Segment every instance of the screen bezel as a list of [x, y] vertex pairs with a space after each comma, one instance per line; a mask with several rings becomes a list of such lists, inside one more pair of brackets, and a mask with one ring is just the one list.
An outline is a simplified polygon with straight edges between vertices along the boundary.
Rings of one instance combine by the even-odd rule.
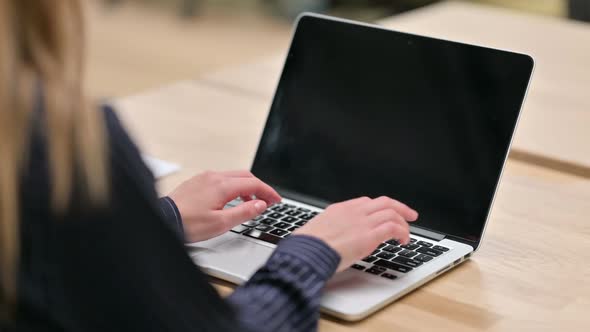
[[[304, 19], [308, 18], [334, 22], [335, 23], [374, 29], [382, 31], [388, 31], [393, 33], [402, 34], [407, 37], [405, 42], [411, 44], [417, 39], [442, 41], [452, 45], [461, 46], [477, 47], [481, 49], [500, 51], [511, 54], [515, 56], [525, 57], [530, 63], [530, 70], [526, 89], [520, 105], [509, 144], [502, 162], [502, 167], [498, 176], [493, 192], [492, 198], [487, 210], [486, 215], [481, 232], [476, 240], [472, 240], [452, 234], [441, 232], [437, 230], [419, 226], [411, 225], [411, 231], [421, 234], [435, 233], [440, 235], [445, 238], [470, 245], [476, 251], [479, 247], [485, 233], [489, 220], [492, 208], [496, 199], [498, 188], [504, 172], [506, 163], [522, 113], [522, 109], [529, 90], [535, 66], [535, 61], [530, 55], [503, 49], [487, 47], [479, 45], [459, 42], [445, 39], [420, 35], [389, 29], [381, 26], [319, 14], [306, 12], [299, 15], [295, 21], [290, 45], [282, 67], [283, 68], [273, 95], [273, 99], [257, 149], [256, 153], [250, 168], [253, 173], [255, 164], [261, 153], [260, 147], [263, 143], [264, 133], [268, 128], [272, 110], [276, 100], [278, 88], [285, 75], [285, 67], [288, 56], [291, 52], [294, 38], [299, 30], [305, 28]], [[269, 183], [269, 185], [273, 186], [283, 197], [317, 207], [324, 208], [331, 203], [309, 195], [300, 193]]]

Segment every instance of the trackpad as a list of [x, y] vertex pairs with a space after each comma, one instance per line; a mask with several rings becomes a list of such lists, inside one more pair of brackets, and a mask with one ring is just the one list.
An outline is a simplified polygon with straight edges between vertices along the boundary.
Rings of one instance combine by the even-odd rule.
[[258, 268], [264, 264], [273, 252], [272, 248], [243, 239], [234, 239], [216, 247], [212, 250], [195, 255], [198, 265], [216, 272], [222, 275], [226, 275], [242, 281], [249, 279], [251, 275], [255, 273]]

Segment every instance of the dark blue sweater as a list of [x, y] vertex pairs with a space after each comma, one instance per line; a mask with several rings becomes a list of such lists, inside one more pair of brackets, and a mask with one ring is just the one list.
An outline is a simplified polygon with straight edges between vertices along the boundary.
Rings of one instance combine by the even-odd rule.
[[317, 328], [320, 295], [326, 281], [334, 272], [340, 260], [339, 255], [321, 241], [311, 237], [293, 236], [282, 241], [266, 264], [245, 284], [237, 288], [229, 298], [223, 300], [208, 282], [207, 277], [191, 261], [176, 233], [182, 234], [182, 221], [174, 203], [168, 198], [157, 200], [153, 176], [144, 164], [137, 149], [110, 108], [105, 108], [103, 112], [108, 129], [111, 170], [111, 189], [110, 202], [106, 208], [97, 208], [87, 204], [78, 182], [69, 210], [59, 216], [52, 213], [49, 206], [50, 188], [46, 147], [41, 118], [35, 121], [27, 167], [23, 173], [20, 196], [21, 208], [21, 250], [18, 285], [19, 301], [16, 330], [111, 331], [311, 331]]

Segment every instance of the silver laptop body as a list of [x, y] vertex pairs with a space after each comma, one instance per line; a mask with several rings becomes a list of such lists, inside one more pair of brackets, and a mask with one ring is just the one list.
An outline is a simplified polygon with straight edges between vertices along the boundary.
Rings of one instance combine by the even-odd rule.
[[[398, 197], [395, 190], [389, 195], [408, 203], [420, 212], [421, 217], [411, 228], [412, 244], [402, 247], [394, 240], [384, 243], [372, 254], [341, 273], [336, 274], [328, 283], [321, 302], [322, 312], [346, 320], [352, 321], [362, 319], [470, 258], [481, 242], [489, 214], [529, 82], [533, 67], [532, 59], [526, 55], [391, 31], [376, 26], [313, 14], [304, 14], [298, 18], [291, 47], [253, 167], [253, 173], [277, 188], [284, 198], [283, 204], [271, 207], [265, 214], [216, 238], [187, 246], [191, 257], [209, 275], [237, 284], [245, 282], [270, 256], [277, 241], [289, 235], [291, 231], [304, 224], [332, 201], [325, 197], [341, 193], [336, 190], [330, 190], [330, 181], [322, 186], [324, 193], [310, 193], [294, 184], [285, 184], [280, 174], [288, 173], [288, 177], [301, 177], [300, 169], [307, 169], [308, 164], [298, 165], [292, 170], [287, 166], [277, 166], [273, 159], [274, 150], [281, 150], [283, 158], [286, 151], [297, 151], [305, 146], [286, 146], [277, 148], [286, 126], [294, 123], [296, 133], [299, 119], [291, 117], [284, 121], [284, 117], [276, 114], [296, 113], [300, 110], [312, 108], [318, 104], [325, 103], [313, 112], [337, 112], [329, 106], [331, 101], [346, 93], [348, 85], [337, 86], [348, 78], [337, 78], [332, 70], [338, 70], [337, 65], [331, 70], [332, 60], [327, 60], [318, 68], [313, 68], [314, 58], [321, 62], [323, 50], [331, 48], [326, 41], [343, 37], [351, 46], [350, 53], [359, 47], [369, 52], [351, 55], [343, 54], [343, 44], [334, 43], [342, 62], [357, 66], [359, 57], [367, 56], [373, 58], [370, 52], [382, 53], [383, 44], [393, 49], [392, 54], [403, 53], [407, 46], [408, 53], [390, 61], [377, 58], [366, 66], [381, 62], [380, 67], [369, 67], [354, 74], [350, 84], [355, 85], [355, 80], [366, 74], [371, 81], [385, 74], [392, 79], [391, 74], [378, 72], [375, 68], [399, 71], [401, 67], [421, 73], [420, 69], [411, 69], [414, 59], [425, 52], [444, 53], [424, 60], [426, 66], [431, 66], [433, 61], [443, 58], [442, 63], [460, 68], [453, 72], [460, 77], [472, 75], [476, 81], [481, 74], [484, 84], [488, 84], [490, 91], [505, 103], [471, 111], [472, 107], [465, 106], [465, 111], [456, 116], [460, 119], [466, 118], [470, 121], [451, 121], [457, 126], [449, 129], [444, 120], [431, 121], [427, 130], [440, 137], [431, 141], [431, 145], [443, 141], [447, 144], [432, 148], [432, 156], [442, 149], [448, 149], [439, 157], [441, 173], [430, 176], [429, 165], [424, 166], [427, 173], [418, 174], [416, 189], [401, 190]], [[411, 91], [424, 88], [424, 99], [434, 95], [438, 103], [444, 102], [444, 97], [436, 97], [436, 90], [431, 91], [423, 87], [422, 81], [443, 82], [448, 86], [459, 80], [458, 86], [443, 93], [464, 93], [480, 106], [487, 100], [480, 90], [471, 90], [468, 78], [455, 79], [446, 73], [435, 77], [409, 73], [398, 75], [405, 84], [398, 89], [408, 85], [414, 86]], [[379, 182], [380, 177], [369, 180], [362, 179], [354, 183], [362, 192], [363, 183], [380, 194], [389, 194], [389, 186], [372, 185], [368, 182]], [[331, 176], [319, 158], [314, 165], [314, 172], [320, 172], [319, 180]], [[493, 76], [493, 68], [478, 72], [477, 65], [501, 66], [506, 74], [498, 74], [499, 78]], [[402, 181], [387, 172], [388, 167], [395, 168], [399, 163], [393, 160], [390, 165], [383, 165], [382, 178], [394, 178], [389, 182]], [[326, 131], [338, 132], [338, 128], [351, 125], [345, 121], [339, 123], [337, 119], [334, 123], [326, 123]], [[408, 139], [404, 146], [415, 144], [417, 152], [431, 147], [421, 148], [420, 139], [413, 139], [411, 135], [404, 134]], [[366, 94], [378, 93], [377, 97], [361, 99], [368, 104], [386, 92], [375, 92], [382, 84], [378, 83]], [[316, 90], [327, 86], [335, 86], [333, 90], [325, 91], [326, 100], [313, 95]], [[471, 120], [472, 112], [493, 113], [491, 118]], [[416, 108], [436, 108], [438, 104], [423, 104], [431, 101], [416, 101]], [[455, 161], [461, 157], [453, 157], [456, 149], [470, 156], [461, 163]], [[405, 92], [392, 100], [392, 112], [397, 112], [396, 101], [409, 93]], [[493, 118], [503, 125], [488, 130], [488, 121], [494, 122]], [[389, 101], [384, 102], [376, 101], [376, 109], [388, 108]], [[446, 137], [452, 137], [457, 133], [468, 136], [446, 142]], [[282, 103], [297, 104], [295, 110], [285, 110]], [[415, 120], [412, 111], [406, 116], [409, 127]], [[356, 103], [355, 99], [343, 101], [337, 108]], [[312, 38], [321, 40], [316, 46], [304, 44]], [[360, 111], [355, 116], [360, 124], [366, 115]], [[466, 219], [465, 226], [453, 224], [455, 219]], [[449, 188], [433, 194], [429, 188], [445, 188]], [[414, 108], [411, 103], [404, 102], [403, 110]], [[392, 122], [388, 111], [382, 122]], [[439, 127], [449, 130], [448, 134], [439, 134]], [[324, 77], [333, 77], [333, 81], [320, 82]], [[410, 172], [399, 177], [408, 178], [416, 174]], [[495, 113], [498, 106], [505, 110], [499, 115]], [[295, 64], [291, 58], [307, 59]], [[435, 119], [445, 109], [433, 112]], [[484, 126], [478, 131], [470, 130], [477, 125]], [[369, 148], [366, 156], [365, 160], [372, 158], [371, 152]], [[459, 179], [446, 184], [445, 178]], [[394, 174], [402, 174], [406, 169], [400, 168]], [[230, 203], [228, 207], [240, 204], [237, 200]], [[353, 91], [364, 93], [357, 85]], [[381, 111], [375, 111], [372, 117], [379, 116]], [[462, 62], [471, 62], [465, 69]], [[422, 208], [416, 208], [415, 204], [424, 204]], [[415, 135], [423, 136], [424, 129]], [[437, 205], [436, 209], [430, 209], [429, 205]], [[406, 127], [399, 127], [396, 132], [402, 131]], [[475, 171], [470, 171], [470, 165], [474, 165]], [[445, 190], [449, 191], [449, 197], [445, 197]], [[423, 201], [420, 197], [433, 197]], [[470, 152], [475, 145], [477, 152]], [[308, 68], [314, 72], [307, 75]], [[298, 163], [298, 159], [294, 158], [292, 163]], [[417, 45], [422, 45], [422, 49], [416, 49]], [[312, 54], [311, 61], [306, 54]], [[314, 99], [306, 105], [307, 99]], [[513, 86], [505, 86], [507, 81]], [[297, 98], [289, 98], [293, 93]], [[489, 176], [479, 176], [478, 172]], [[466, 167], [462, 172], [456, 170]], [[434, 160], [428, 164], [438, 163]], [[423, 167], [416, 163], [418, 169]]]

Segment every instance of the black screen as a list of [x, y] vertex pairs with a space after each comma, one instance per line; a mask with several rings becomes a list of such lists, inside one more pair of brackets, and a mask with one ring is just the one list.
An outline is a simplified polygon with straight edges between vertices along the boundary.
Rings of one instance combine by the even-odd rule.
[[304, 16], [299, 21], [252, 169], [253, 173], [271, 185], [315, 199], [334, 202], [364, 195], [372, 197], [386, 195], [407, 203], [421, 214], [415, 225], [472, 241], [479, 241], [505, 158], [533, 67], [532, 59], [525, 55], [429, 38], [310, 16]]

